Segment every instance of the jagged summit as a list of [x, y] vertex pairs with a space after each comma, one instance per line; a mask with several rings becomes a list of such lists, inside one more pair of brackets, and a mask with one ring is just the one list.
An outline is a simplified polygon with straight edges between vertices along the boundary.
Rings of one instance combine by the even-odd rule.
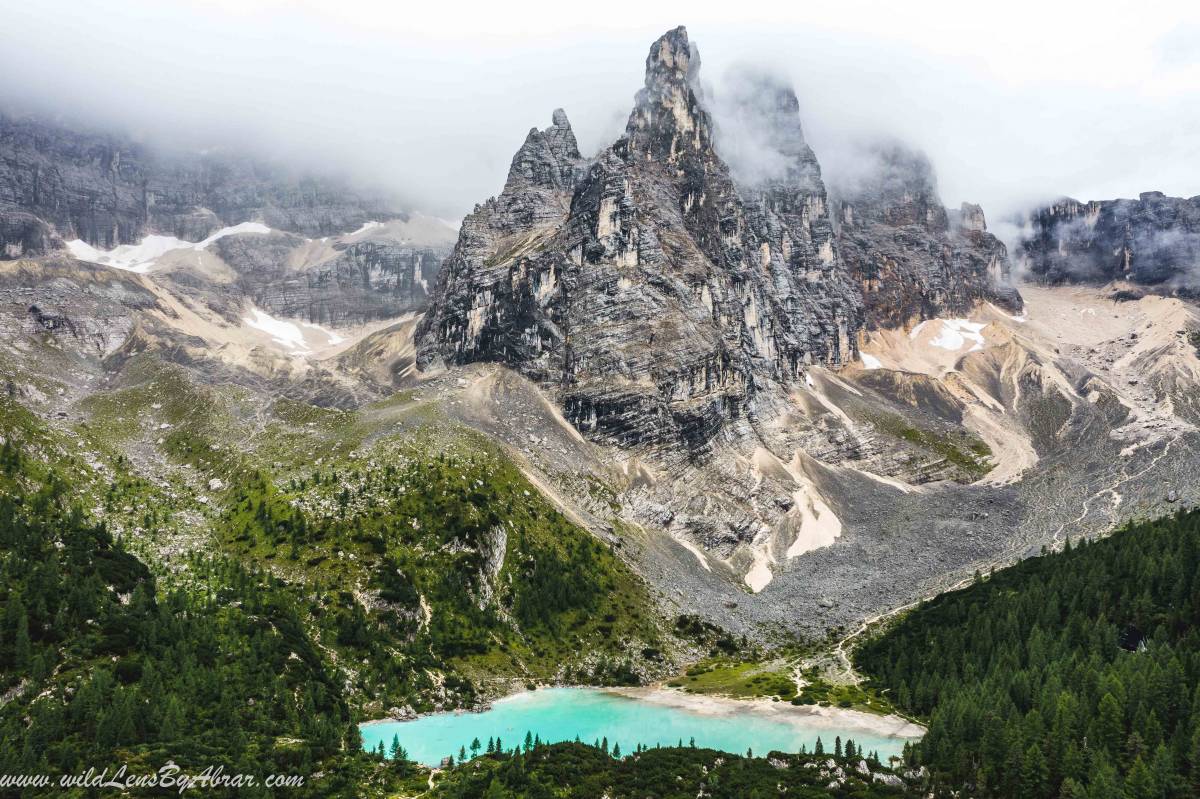
[[699, 51], [689, 42], [686, 27], [680, 26], [661, 36], [651, 47], [647, 58], [644, 87], [638, 92], [626, 127], [627, 151], [631, 157], [644, 153], [645, 157], [673, 162], [685, 151], [702, 152], [711, 148], [711, 119], [700, 103], [700, 92], [696, 79], [700, 65]]
[[529, 185], [559, 188], [573, 184], [575, 177], [575, 165], [581, 158], [576, 139], [565, 112], [557, 108], [552, 114], [552, 125], [542, 130], [531, 128], [525, 141], [512, 160], [506, 185], [506, 191], [510, 186]]
[[816, 155], [805, 139], [797, 98], [792, 87], [776, 75], [743, 67], [734, 71], [727, 80], [729, 87], [722, 127], [717, 129], [717, 146], [740, 185], [754, 187], [765, 184], [798, 185], [823, 194], [825, 189]]
[[[863, 323], [862, 289], [842, 261], [817, 158], [804, 139], [797, 100], [791, 88], [765, 76], [745, 81], [731, 99], [751, 136], [721, 137], [698, 84], [699, 53], [682, 26], [667, 32], [650, 46], [643, 87], [637, 92], [624, 136], [587, 162], [580, 155], [565, 114], [556, 110], [549, 128], [531, 131], [513, 161], [503, 192], [464, 219], [458, 245], [444, 266], [432, 306], [417, 331], [418, 365], [502, 361], [553, 391], [571, 423], [598, 440], [703, 458], [718, 440], [756, 437], [754, 421], [773, 417], [810, 364], [839, 366], [856, 357], [857, 337]], [[752, 151], [774, 154], [754, 170], [732, 172], [720, 149], [749, 139]], [[904, 312], [913, 317], [938, 309], [931, 300]]]

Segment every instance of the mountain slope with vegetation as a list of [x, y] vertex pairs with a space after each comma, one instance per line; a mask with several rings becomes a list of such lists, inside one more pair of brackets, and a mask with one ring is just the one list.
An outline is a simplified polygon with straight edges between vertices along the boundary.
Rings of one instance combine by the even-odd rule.
[[975, 797], [1097, 797], [1186, 797], [1200, 793], [1200, 510], [1160, 520], [1132, 525], [1107, 539], [1025, 561], [923, 605], [856, 653], [857, 663], [905, 709], [928, 719], [929, 733], [911, 752], [912, 761], [929, 765], [941, 790], [964, 788]]
[[[418, 776], [418, 767], [360, 751], [357, 723], [380, 715], [469, 706], [528, 681], [639, 682], [635, 665], [653, 667], [674, 644], [661, 633], [645, 585], [600, 541], [574, 524], [544, 499], [497, 447], [464, 430], [411, 428], [406, 435], [366, 436], [357, 416], [281, 400], [261, 438], [234, 450], [226, 442], [242, 433], [236, 398], [213, 396], [174, 368], [157, 363], [97, 400], [71, 437], [6, 397], [0, 404], [0, 774], [75, 774], [95, 764], [125, 763], [131, 773], [151, 773], [172, 760], [183, 769], [222, 766], [230, 773], [307, 775], [314, 795], [364, 795], [395, 790]], [[153, 457], [163, 478], [141, 478], [136, 471]], [[305, 446], [320, 446], [326, 455], [311, 459]]]

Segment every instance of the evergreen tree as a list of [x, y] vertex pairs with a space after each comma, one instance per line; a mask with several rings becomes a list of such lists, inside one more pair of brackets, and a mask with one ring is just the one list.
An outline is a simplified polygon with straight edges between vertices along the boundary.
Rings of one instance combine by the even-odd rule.
[[928, 734], [917, 744], [905, 747], [905, 764], [926, 764], [946, 791], [998, 797], [1084, 795], [1091, 799], [1127, 799], [1144, 795], [1170, 799], [1196, 791], [1194, 739], [1200, 720], [1200, 614], [1200, 511], [1190, 510], [1166, 519], [1138, 524], [1098, 542], [1082, 542], [996, 572], [966, 588], [922, 604], [882, 634], [863, 643], [855, 652], [856, 663], [876, 685], [890, 687], [901, 707], [928, 720]]

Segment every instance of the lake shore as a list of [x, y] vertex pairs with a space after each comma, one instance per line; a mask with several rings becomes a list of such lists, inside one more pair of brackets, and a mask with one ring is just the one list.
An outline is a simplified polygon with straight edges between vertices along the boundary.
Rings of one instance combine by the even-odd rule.
[[750, 709], [777, 719], [811, 729], [852, 730], [873, 736], [918, 739], [924, 736], [926, 728], [897, 715], [884, 715], [846, 708], [811, 705], [793, 705], [787, 702], [764, 699], [743, 699], [714, 695], [689, 693], [680, 689], [648, 686], [624, 688], [620, 687], [599, 689], [611, 693], [705, 715], [730, 717], [740, 715]]

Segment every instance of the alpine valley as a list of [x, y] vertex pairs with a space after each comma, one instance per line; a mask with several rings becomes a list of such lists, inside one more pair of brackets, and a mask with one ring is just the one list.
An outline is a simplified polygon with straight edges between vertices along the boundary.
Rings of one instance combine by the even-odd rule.
[[[792, 88], [772, 74], [746, 71], [718, 98], [702, 83], [699, 50], [680, 26], [652, 43], [624, 133], [598, 152], [582, 153], [565, 111], [552, 110], [518, 147], [502, 189], [458, 222], [436, 218], [347, 179], [222, 150], [190, 155], [42, 117], [0, 116], [0, 776], [54, 774], [54, 785], [2, 782], [0, 796], [110, 796], [110, 786], [59, 787], [57, 775], [100, 769], [302, 775], [302, 786], [210, 784], [216, 795], [499, 797], [1186, 797], [1200, 793], [1200, 587], [1200, 445], [1200, 197], [1062, 201], [1029, 210], [1010, 253], [977, 205], [943, 206], [930, 158], [891, 139], [856, 145], [854, 180], [824, 179]], [[404, 731], [443, 718], [473, 730], [443, 753]], [[597, 735], [552, 731], [562, 704], [587, 710]], [[539, 708], [544, 725], [488, 730], [516, 702]], [[736, 131], [714, 120], [717, 101], [740, 121]], [[695, 713], [690, 735], [661, 732]], [[743, 159], [748, 134], [763, 158]], [[469, 719], [435, 714], [493, 708]]]

